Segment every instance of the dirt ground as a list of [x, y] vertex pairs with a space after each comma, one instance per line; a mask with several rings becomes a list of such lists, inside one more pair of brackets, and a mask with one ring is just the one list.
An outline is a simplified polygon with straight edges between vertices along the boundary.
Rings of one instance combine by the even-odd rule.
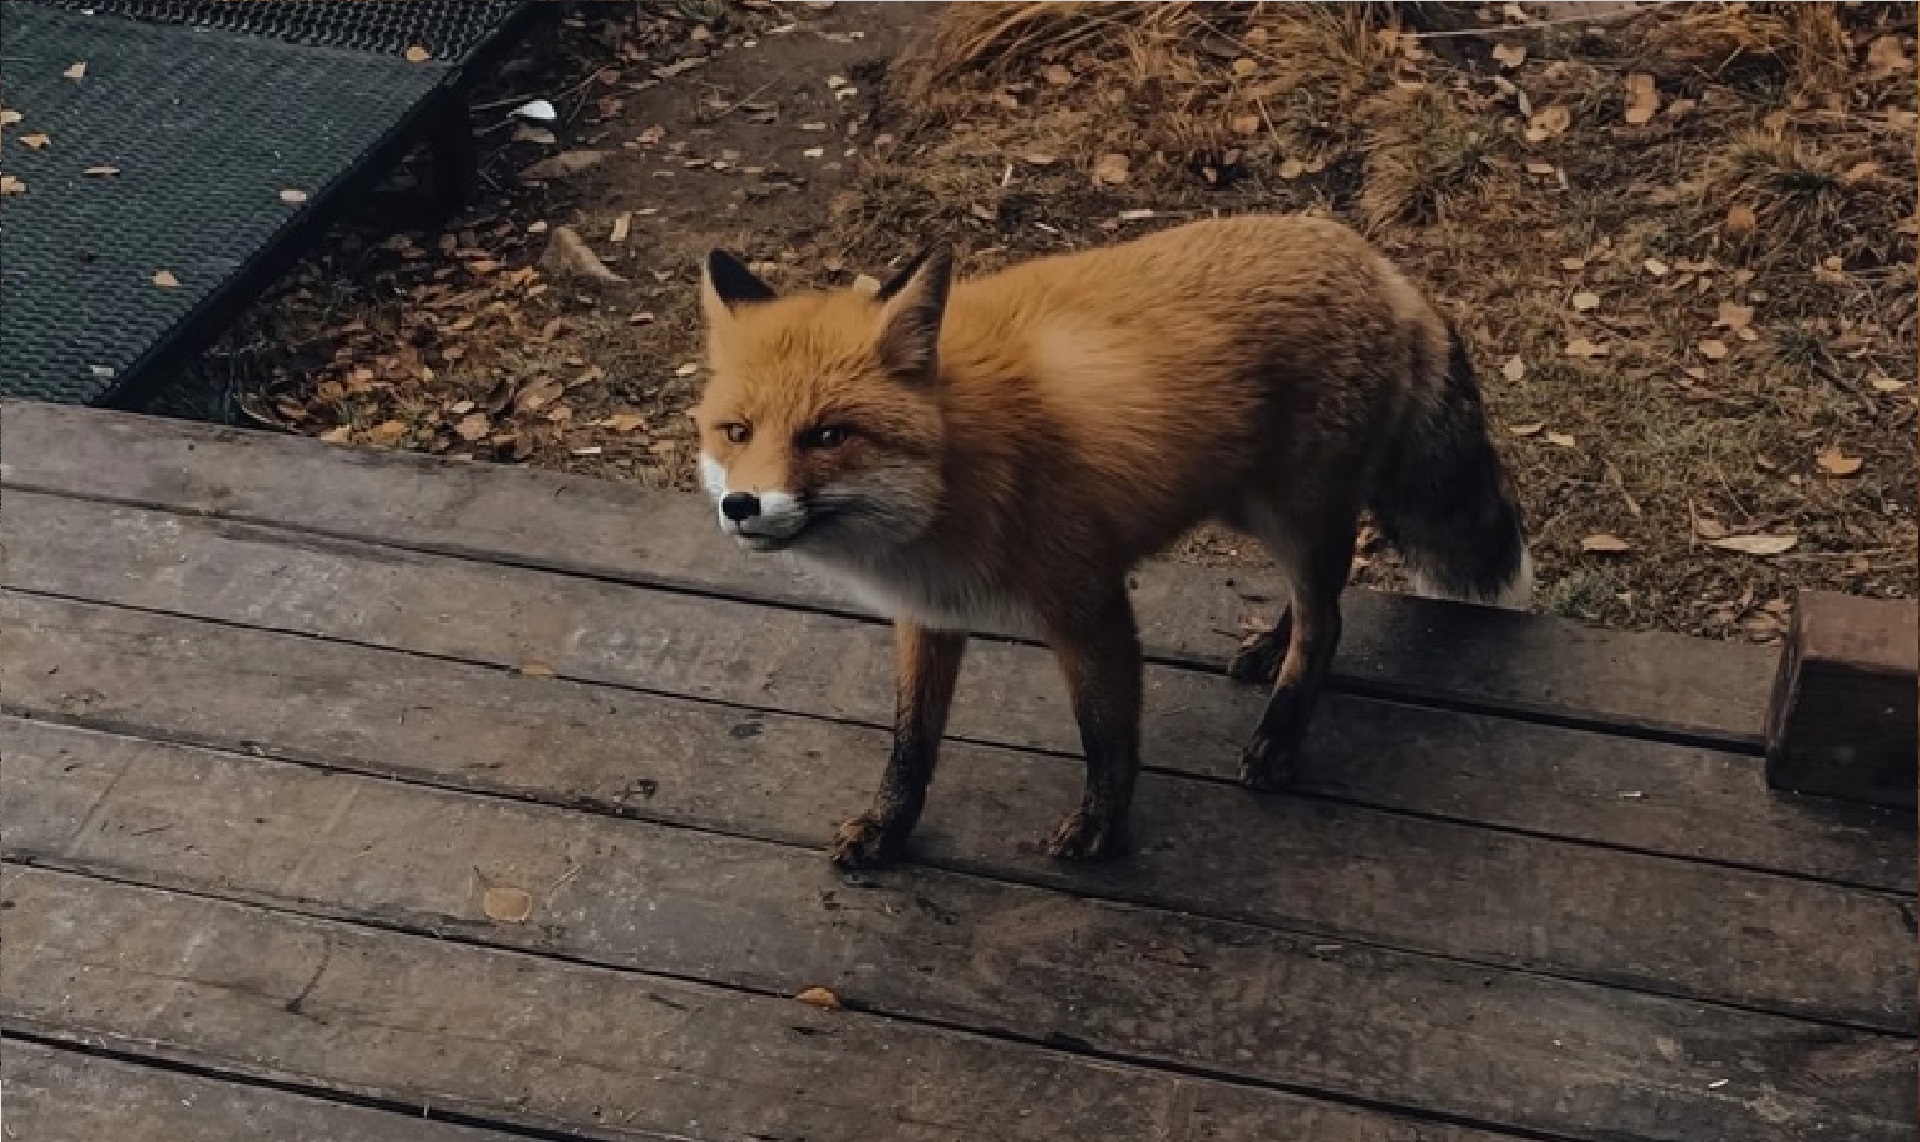
[[[1769, 641], [1780, 636], [1792, 589], [1814, 586], [1892, 598], [1920, 591], [1916, 547], [1913, 6], [1839, 6], [1815, 21], [1761, 5], [1632, 6], [1292, 5], [987, 5], [756, 3], [576, 4], [556, 33], [486, 80], [476, 113], [486, 169], [481, 200], [447, 227], [406, 229], [412, 167], [249, 317], [206, 367], [238, 391], [253, 420], [344, 442], [535, 465], [690, 490], [695, 449], [685, 414], [701, 383], [696, 287], [700, 254], [725, 245], [778, 286], [850, 285], [937, 237], [957, 244], [964, 273], [1122, 238], [1213, 211], [1314, 210], [1358, 225], [1422, 280], [1471, 340], [1499, 441], [1522, 489], [1540, 566], [1539, 607], [1595, 623]], [[1180, 546], [1176, 558], [1233, 565], [1264, 561], [1246, 540], [1207, 530]], [[1393, 588], [1392, 553], [1366, 549], [1355, 580]], [[600, 267], [548, 257], [562, 226], [575, 231]], [[534, 124], [509, 114], [527, 99], [550, 100], [558, 121]]]

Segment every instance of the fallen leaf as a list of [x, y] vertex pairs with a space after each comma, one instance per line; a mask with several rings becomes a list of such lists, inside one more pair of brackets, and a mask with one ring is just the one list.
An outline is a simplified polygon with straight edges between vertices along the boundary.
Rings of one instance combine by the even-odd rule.
[[1880, 171], [1880, 164], [1872, 161], [1864, 161], [1855, 164], [1842, 174], [1840, 180], [1843, 185], [1856, 186], [1875, 176]]
[[506, 886], [490, 886], [484, 891], [482, 905], [483, 911], [488, 918], [497, 922], [518, 924], [524, 922], [530, 917], [533, 904], [531, 896], [523, 889]]
[[1870, 385], [1878, 392], [1895, 392], [1907, 387], [1907, 382], [1894, 378], [1882, 376], [1873, 378]]
[[1661, 102], [1654, 77], [1646, 73], [1632, 73], [1626, 79], [1626, 105], [1623, 119], [1630, 125], [1643, 125], [1651, 120], [1659, 110]]
[[84, 62], [76, 62], [62, 72], [62, 77], [72, 80], [80, 80], [86, 76], [88, 65]]
[[1579, 359], [1589, 359], [1609, 356], [1610, 350], [1608, 346], [1596, 343], [1582, 336], [1571, 341], [1565, 346], [1565, 355]]
[[1560, 265], [1564, 270], [1577, 272], [1585, 269], [1587, 264], [1586, 259], [1579, 257], [1568, 257], [1561, 259]]
[[1023, 161], [1033, 166], [1049, 166], [1058, 162], [1058, 157], [1050, 152], [1040, 151], [1028, 151], [1021, 156]]
[[864, 295], [871, 296], [877, 294], [883, 285], [877, 278], [865, 273], [857, 275], [851, 286], [853, 290]]
[[0, 173], [0, 196], [6, 196], [22, 194], [26, 192], [26, 184], [15, 176]]
[[512, 141], [530, 143], [542, 146], [554, 145], [557, 141], [557, 137], [551, 130], [522, 123], [516, 125], [511, 137]]
[[1598, 308], [1601, 303], [1600, 296], [1591, 292], [1583, 291], [1573, 295], [1571, 299], [1572, 308], [1578, 312], [1586, 312]]
[[520, 172], [520, 178], [536, 181], [566, 177], [595, 166], [606, 159], [608, 152], [596, 150], [574, 150], [561, 152], [532, 164]]
[[1632, 549], [1632, 544], [1618, 537], [1607, 533], [1598, 533], [1584, 537], [1581, 541], [1581, 550], [1592, 553], [1622, 553]]
[[155, 286], [163, 288], [178, 288], [180, 284], [179, 280], [171, 271], [163, 269], [154, 273], [151, 280]]
[[1101, 156], [1093, 168], [1093, 176], [1096, 182], [1111, 185], [1118, 185], [1127, 182], [1130, 175], [1130, 161], [1127, 155], [1116, 153], [1109, 153]]
[[610, 417], [607, 423], [614, 431], [622, 433], [632, 432], [647, 426], [648, 420], [644, 415], [633, 413], [617, 413]]
[[289, 205], [300, 205], [306, 203], [309, 197], [306, 191], [294, 188], [288, 188], [279, 191], [279, 197], [282, 202]]
[[1911, 63], [1906, 56], [1899, 38], [1892, 35], [1884, 35], [1872, 40], [1867, 53], [1866, 62], [1870, 71], [1876, 78], [1883, 77], [1910, 67]]
[[1494, 47], [1491, 54], [1493, 58], [1505, 68], [1517, 68], [1527, 59], [1528, 51], [1525, 45], [1514, 43], [1503, 43]]
[[1548, 442], [1559, 447], [1568, 448], [1574, 448], [1577, 444], [1576, 438], [1570, 435], [1554, 432], [1547, 432], [1544, 437]]
[[389, 446], [396, 443], [406, 435], [407, 425], [401, 420], [388, 420], [373, 427], [368, 433], [369, 441], [377, 445]]
[[522, 676], [533, 678], [551, 678], [555, 676], [555, 670], [549, 665], [536, 661], [529, 661], [521, 664], [518, 669]]
[[1714, 328], [1726, 328], [1737, 331], [1745, 329], [1751, 322], [1754, 312], [1753, 307], [1725, 301], [1719, 304]]
[[351, 436], [351, 428], [345, 424], [320, 433], [318, 438], [322, 441], [332, 443], [344, 443], [349, 441]]
[[423, 46], [414, 45], [407, 48], [403, 56], [409, 63], [420, 63], [428, 61], [432, 58], [431, 52]]
[[1855, 456], [1848, 456], [1836, 447], [1827, 447], [1816, 454], [1816, 463], [1822, 472], [1832, 477], [1849, 477], [1859, 473], [1863, 466], [1863, 459]]
[[817, 159], [824, 157], [824, 148], [820, 147], [813, 147], [802, 151], [803, 157]]
[[1704, 339], [1698, 343], [1697, 348], [1701, 355], [1709, 360], [1717, 361], [1725, 358], [1729, 352], [1727, 345], [1722, 341], [1715, 339]]
[[455, 426], [454, 431], [464, 440], [471, 442], [478, 441], [487, 435], [492, 428], [487, 415], [475, 413], [464, 417]]
[[1252, 75], [1258, 71], [1259, 67], [1258, 63], [1251, 58], [1241, 57], [1233, 61], [1230, 66], [1231, 73], [1238, 77], [1244, 78]]
[[49, 136], [44, 133], [34, 133], [20, 137], [21, 144], [32, 149], [43, 149], [49, 145], [51, 141]]
[[1557, 172], [1558, 168], [1554, 163], [1536, 161], [1525, 164], [1525, 168], [1528, 173], [1539, 176], [1551, 176]]
[[840, 999], [833, 991], [824, 987], [815, 986], [807, 988], [794, 996], [799, 1002], [827, 1010], [839, 1010], [842, 1006]]
[[1064, 66], [1055, 63], [1044, 70], [1043, 75], [1048, 83], [1054, 86], [1064, 87], [1070, 85], [1074, 79], [1073, 73]]
[[1252, 114], [1246, 114], [1233, 117], [1230, 121], [1230, 128], [1234, 133], [1242, 135], [1252, 135], [1258, 133], [1262, 125], [1260, 116]]
[[1538, 434], [1544, 427], [1544, 422], [1535, 421], [1522, 424], [1511, 425], [1508, 430], [1513, 435], [1519, 437], [1528, 437]]
[[1282, 179], [1291, 180], [1299, 177], [1306, 172], [1306, 164], [1298, 159], [1290, 158], [1283, 161], [1278, 168], [1278, 174]]
[[1695, 521], [1694, 528], [1697, 535], [1701, 538], [1710, 540], [1724, 537], [1727, 533], [1726, 527], [1717, 520], [1710, 517], [1701, 517]]
[[650, 324], [656, 320], [656, 315], [649, 311], [637, 311], [629, 316], [628, 320], [629, 324], [639, 325]]
[[1571, 110], [1564, 105], [1554, 104], [1537, 110], [1531, 118], [1524, 137], [1530, 142], [1538, 142], [1563, 133], [1571, 126]]
[[593, 281], [608, 283], [620, 283], [626, 280], [606, 266], [572, 227], [562, 226], [553, 229], [552, 236], [541, 260], [542, 267], [559, 274], [570, 274]]
[[91, 166], [83, 170], [83, 175], [90, 177], [109, 177], [116, 176], [121, 173], [120, 168], [108, 165]]
[[629, 234], [632, 216], [630, 212], [621, 212], [614, 220], [609, 237], [609, 241], [616, 244], [624, 243], [627, 239]]
[[1777, 555], [1790, 550], [1797, 545], [1797, 537], [1772, 535], [1743, 535], [1723, 538], [1710, 541], [1709, 545], [1719, 549], [1759, 556]]
[[1661, 277], [1670, 272], [1670, 268], [1667, 263], [1653, 258], [1648, 258], [1642, 264], [1644, 270], [1652, 276]]
[[1725, 221], [1725, 227], [1729, 234], [1746, 234], [1754, 230], [1757, 224], [1757, 216], [1752, 208], [1744, 204], [1736, 204], [1728, 210]]
[[23, 116], [21, 112], [7, 108], [0, 108], [0, 127], [14, 125], [23, 121]]
[[676, 377], [689, 377], [695, 375], [699, 370], [699, 364], [696, 362], [686, 362], [676, 368], [675, 373]]
[[1515, 383], [1521, 381], [1526, 374], [1526, 366], [1522, 358], [1516, 355], [1508, 359], [1501, 367], [1501, 374], [1508, 382]]

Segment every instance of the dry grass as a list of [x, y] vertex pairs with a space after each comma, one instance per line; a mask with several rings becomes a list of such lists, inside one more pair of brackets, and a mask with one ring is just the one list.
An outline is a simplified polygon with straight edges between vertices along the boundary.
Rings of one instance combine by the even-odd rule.
[[[1479, 26], [1483, 14], [1462, 4], [952, 4], [893, 78], [901, 146], [842, 202], [834, 237], [854, 259], [885, 261], [933, 234], [959, 238], [975, 271], [1030, 253], [1083, 247], [1211, 211], [1324, 211], [1358, 225], [1424, 280], [1472, 338], [1503, 446], [1523, 487], [1543, 566], [1543, 606], [1604, 623], [1772, 639], [1792, 587], [1817, 586], [1881, 595], [1916, 593], [1914, 8], [1894, 5], [1696, 4]], [[1795, 535], [1791, 553], [1759, 560], [1711, 546], [1739, 534]], [[1629, 75], [1651, 76], [1659, 112], [1629, 122]], [[1238, 541], [1204, 535], [1188, 549], [1196, 558], [1246, 559]], [[1130, 176], [1118, 186], [1093, 177], [1103, 155], [1125, 155]], [[1625, 555], [1590, 555], [1580, 541], [1603, 532], [1631, 543]], [[1820, 465], [1824, 454], [1854, 459], [1861, 470], [1841, 478]], [[1394, 583], [1390, 557], [1363, 569], [1364, 581]], [[1604, 356], [1569, 355], [1584, 341]]]

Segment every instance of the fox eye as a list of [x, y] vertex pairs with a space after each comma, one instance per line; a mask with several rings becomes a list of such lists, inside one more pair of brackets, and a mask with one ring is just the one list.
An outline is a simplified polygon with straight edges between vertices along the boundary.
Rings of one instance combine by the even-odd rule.
[[751, 436], [751, 430], [749, 426], [743, 423], [734, 422], [722, 426], [722, 430], [726, 438], [730, 443], [738, 445], [747, 443]]
[[836, 425], [825, 425], [808, 429], [800, 434], [799, 445], [804, 448], [833, 449], [844, 443], [849, 432], [843, 427]]

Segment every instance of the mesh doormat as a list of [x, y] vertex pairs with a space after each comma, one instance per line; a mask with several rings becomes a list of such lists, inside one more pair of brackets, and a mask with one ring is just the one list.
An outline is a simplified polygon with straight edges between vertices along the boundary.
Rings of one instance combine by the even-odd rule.
[[38, 0], [42, 3], [128, 17], [145, 22], [203, 27], [261, 35], [300, 45], [339, 48], [397, 55], [414, 46], [424, 47], [438, 60], [461, 61], [519, 11], [530, 6], [529, 0]]
[[[80, 403], [106, 403], [118, 395], [144, 357], [177, 333], [249, 263], [305, 226], [309, 207], [378, 148], [443, 83], [448, 67], [359, 52], [304, 46], [217, 30], [141, 23], [15, 0], [0, 0], [0, 25], [5, 37], [0, 70], [0, 102], [22, 120], [0, 129], [0, 172], [17, 179], [19, 192], [0, 196], [0, 395]], [[306, 193], [305, 205], [282, 200], [288, 189]], [[23, 137], [47, 135], [40, 149], [20, 145]], [[84, 77], [62, 75], [84, 61]]]

